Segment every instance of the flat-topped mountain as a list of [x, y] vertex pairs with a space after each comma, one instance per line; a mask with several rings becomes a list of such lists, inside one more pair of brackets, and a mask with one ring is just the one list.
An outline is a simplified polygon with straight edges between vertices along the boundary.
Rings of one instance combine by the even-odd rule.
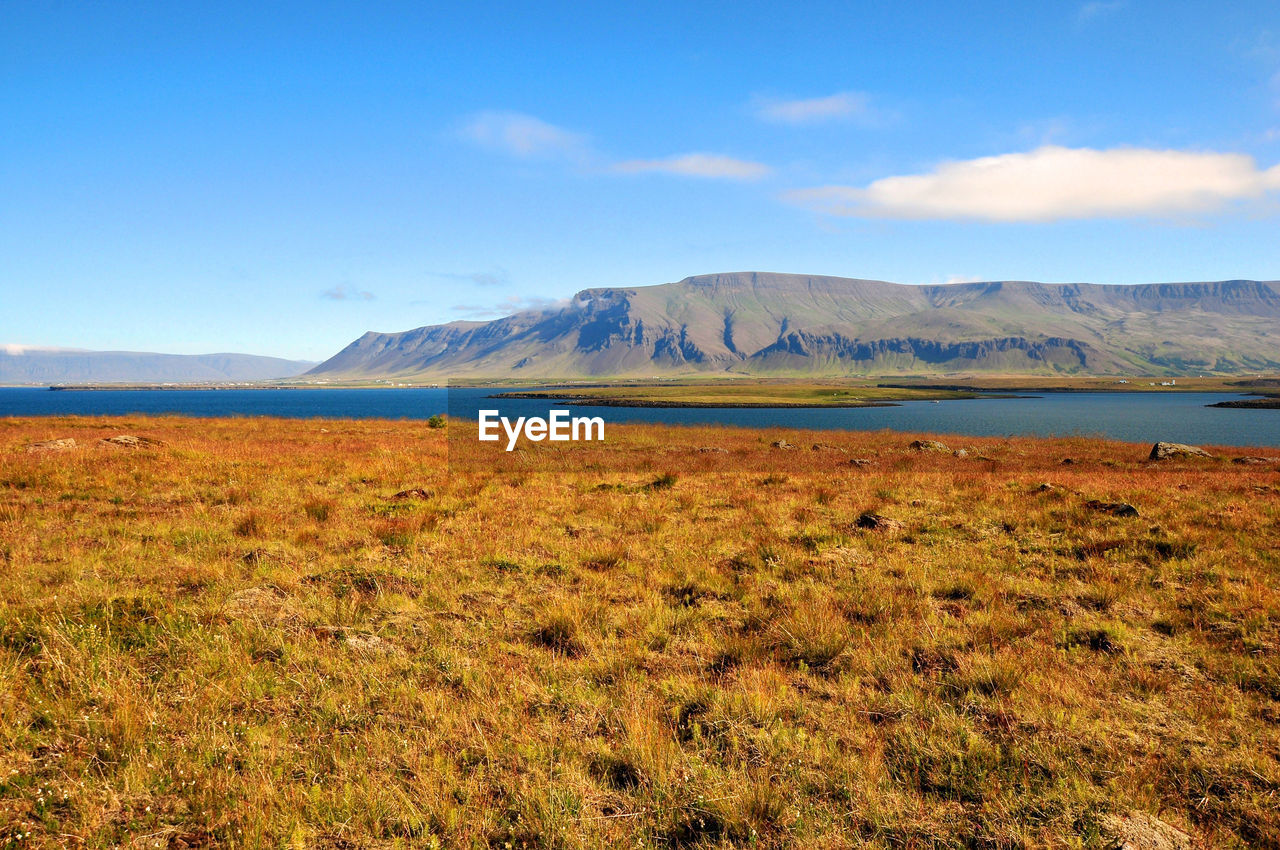
[[583, 290], [561, 307], [520, 313], [488, 322], [455, 322], [396, 333], [367, 333], [308, 374], [348, 378], [395, 376], [405, 378], [490, 377], [556, 378], [670, 375], [723, 372], [769, 375], [902, 374], [977, 371], [1083, 374], [1186, 374], [1192, 372], [1236, 373], [1280, 370], [1280, 282], [1232, 281], [1133, 285], [1061, 284], [1009, 281], [920, 286], [834, 277], [747, 272], [698, 276], [658, 286]]
[[0, 346], [0, 384], [164, 383], [179, 382], [255, 381], [293, 377], [313, 366], [314, 361], [297, 361], [271, 357], [233, 353], [186, 355], [121, 351], [98, 351], [20, 346]]

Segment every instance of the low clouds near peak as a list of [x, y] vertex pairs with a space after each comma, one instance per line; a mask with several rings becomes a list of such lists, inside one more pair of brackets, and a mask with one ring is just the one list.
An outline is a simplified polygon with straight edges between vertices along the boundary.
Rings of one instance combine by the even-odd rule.
[[484, 320], [508, 316], [518, 313], [532, 311], [546, 311], [561, 308], [569, 303], [567, 299], [558, 299], [535, 296], [511, 295], [495, 303], [487, 304], [461, 304], [450, 307], [451, 311], [468, 320]]
[[891, 219], [977, 220], [995, 222], [1042, 222], [1073, 219], [1146, 217], [1167, 218], [1214, 212], [1237, 202], [1256, 201], [1280, 189], [1280, 165], [1264, 171], [1246, 154], [1120, 148], [1107, 150], [1045, 146], [1032, 151], [942, 163], [931, 172], [882, 178], [864, 186], [833, 185], [790, 191], [783, 199], [830, 215]]

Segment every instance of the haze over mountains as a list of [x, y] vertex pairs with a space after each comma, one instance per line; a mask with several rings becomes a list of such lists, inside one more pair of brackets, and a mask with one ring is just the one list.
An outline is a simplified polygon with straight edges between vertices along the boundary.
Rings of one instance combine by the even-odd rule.
[[396, 333], [367, 333], [307, 374], [331, 379], [489, 377], [528, 378], [641, 377], [720, 373], [771, 375], [881, 375], [983, 371], [1076, 374], [1138, 374], [1239, 373], [1280, 370], [1280, 283], [1242, 280], [1135, 285], [1055, 284], [1015, 281], [919, 286], [834, 277], [745, 272], [696, 276], [657, 286], [584, 290], [562, 307], [521, 313], [487, 322], [460, 321]]
[[315, 364], [311, 362], [233, 353], [187, 355], [118, 351], [94, 351], [9, 345], [0, 347], [0, 384], [52, 384], [105, 383], [236, 382], [278, 379], [297, 376]]

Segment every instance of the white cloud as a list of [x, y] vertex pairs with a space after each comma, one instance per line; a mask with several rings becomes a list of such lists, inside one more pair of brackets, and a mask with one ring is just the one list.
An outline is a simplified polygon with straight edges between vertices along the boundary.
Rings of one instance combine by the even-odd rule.
[[1096, 0], [1083, 4], [1077, 12], [1077, 21], [1083, 23], [1109, 15], [1122, 9], [1127, 5], [1126, 0]]
[[375, 299], [374, 294], [368, 291], [362, 290], [358, 290], [346, 284], [342, 284], [331, 288], [321, 293], [322, 297], [328, 300], [341, 301], [371, 301]]
[[[609, 158], [594, 148], [587, 136], [562, 129], [532, 116], [514, 112], [486, 111], [473, 114], [460, 129], [461, 137], [488, 149], [525, 159], [535, 158], [568, 160], [591, 171], [603, 170], [618, 173], [659, 173], [698, 178], [742, 180], [754, 180], [768, 175], [773, 170], [763, 164], [716, 154], [690, 153], [663, 158], [608, 162]], [[480, 280], [480, 276], [439, 275], [446, 277], [468, 278], [477, 283], [504, 283], [498, 275], [488, 281]]]
[[491, 271], [481, 271], [462, 273], [430, 272], [430, 276], [481, 286], [504, 286], [510, 283], [509, 273], [501, 267], [496, 267]]
[[548, 157], [564, 157], [576, 159], [585, 157], [589, 149], [586, 137], [553, 125], [533, 116], [510, 111], [487, 111], [473, 114], [460, 129], [462, 137], [483, 147], [521, 158]]
[[870, 104], [869, 95], [851, 90], [826, 96], [807, 99], [785, 100], [766, 98], [758, 99], [756, 103], [756, 115], [763, 120], [775, 123], [800, 124], [852, 119], [873, 120], [876, 116]]
[[791, 191], [783, 199], [832, 215], [892, 219], [969, 219], [1003, 222], [1042, 222], [1066, 219], [1145, 217], [1173, 217], [1212, 212], [1235, 202], [1261, 199], [1269, 192], [1280, 190], [1280, 166], [1261, 171], [1249, 155], [1121, 148], [1108, 150], [1043, 146], [1033, 151], [943, 163], [930, 173], [882, 178], [864, 187], [829, 186]]
[[24, 355], [28, 352], [40, 352], [44, 353], [53, 352], [75, 352], [84, 351], [82, 349], [48, 346], [30, 345], [15, 343], [0, 344], [0, 348], [5, 354], [13, 356], [20, 356]]
[[613, 165], [615, 171], [626, 173], [659, 173], [690, 177], [711, 179], [750, 180], [759, 179], [771, 173], [771, 169], [765, 164], [720, 155], [701, 153], [691, 153], [659, 159], [626, 161]]

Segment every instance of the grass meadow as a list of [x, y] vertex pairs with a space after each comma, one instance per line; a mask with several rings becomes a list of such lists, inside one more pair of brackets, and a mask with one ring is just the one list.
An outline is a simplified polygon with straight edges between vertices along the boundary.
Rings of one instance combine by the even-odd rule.
[[[1280, 846], [1280, 465], [1231, 458], [1278, 452], [1213, 450], [1217, 458], [1147, 462], [1148, 446], [1081, 439], [936, 438], [965, 453], [911, 448], [916, 435], [611, 426], [607, 445], [522, 454], [501, 474], [449, 458], [444, 429], [421, 422], [116, 417], [0, 419], [0, 847], [596, 848], [685, 847], [1272, 847]], [[29, 452], [36, 441], [69, 438], [75, 447]], [[157, 442], [101, 443], [123, 433]]]

